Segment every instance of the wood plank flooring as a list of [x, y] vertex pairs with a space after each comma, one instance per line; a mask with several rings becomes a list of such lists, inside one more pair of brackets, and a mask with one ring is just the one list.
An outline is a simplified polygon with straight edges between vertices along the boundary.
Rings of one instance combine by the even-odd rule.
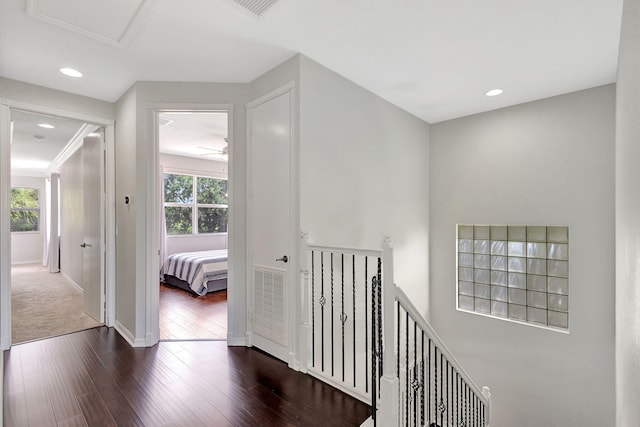
[[101, 327], [81, 332], [15, 346], [4, 354], [4, 426], [283, 426], [359, 426], [369, 415], [370, 407], [309, 376], [291, 370], [283, 363], [253, 349], [242, 347], [227, 347], [225, 341], [196, 341], [162, 342], [151, 348], [132, 348], [111, 328]]
[[160, 340], [168, 340], [181, 339], [185, 340], [202, 339], [227, 339], [227, 291], [223, 290], [209, 293], [202, 296], [196, 296], [184, 290], [163, 284], [160, 284], [160, 305], [159, 312]]

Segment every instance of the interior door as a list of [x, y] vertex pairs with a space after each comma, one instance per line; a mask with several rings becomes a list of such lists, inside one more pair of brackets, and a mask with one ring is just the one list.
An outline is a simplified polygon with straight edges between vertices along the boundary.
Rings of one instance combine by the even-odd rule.
[[292, 187], [291, 164], [292, 135], [291, 128], [291, 89], [278, 96], [257, 100], [248, 105], [249, 163], [250, 172], [249, 185], [249, 289], [251, 336], [251, 343], [278, 358], [288, 361], [291, 331], [287, 326], [291, 320], [289, 299], [294, 288], [292, 282], [294, 275], [292, 269], [294, 253], [292, 237]]
[[84, 307], [85, 312], [99, 322], [104, 323], [104, 294], [102, 290], [101, 269], [102, 265], [101, 234], [101, 196], [102, 144], [101, 137], [86, 137], [83, 142], [83, 168], [84, 184], [83, 195], [84, 223], [83, 227], [84, 235], [82, 246], [83, 250], [83, 273]]

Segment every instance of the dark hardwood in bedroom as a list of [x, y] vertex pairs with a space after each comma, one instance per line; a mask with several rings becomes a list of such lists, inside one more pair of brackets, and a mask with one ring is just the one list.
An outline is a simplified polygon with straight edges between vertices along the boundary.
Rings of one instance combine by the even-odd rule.
[[199, 339], [227, 339], [227, 290], [211, 292], [202, 296], [197, 296], [184, 290], [167, 285], [160, 284], [160, 303], [159, 314], [160, 340], [169, 340], [184, 339], [188, 340]]
[[132, 348], [113, 329], [102, 327], [77, 333], [15, 346], [4, 354], [4, 426], [244, 426], [358, 426], [369, 416], [370, 407], [311, 377], [291, 370], [283, 363], [256, 350], [244, 347], [227, 347], [225, 341], [161, 342], [152, 348]]

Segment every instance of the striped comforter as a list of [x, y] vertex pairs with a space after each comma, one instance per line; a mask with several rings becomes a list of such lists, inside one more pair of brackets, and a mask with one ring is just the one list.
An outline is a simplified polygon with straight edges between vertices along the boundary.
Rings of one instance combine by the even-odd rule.
[[165, 262], [162, 269], [162, 274], [174, 276], [189, 283], [190, 288], [198, 295], [203, 295], [207, 293], [207, 288], [206, 284], [209, 280], [226, 278], [227, 272], [227, 262], [228, 256], [227, 249], [217, 250], [182, 253], [178, 253], [170, 255]]

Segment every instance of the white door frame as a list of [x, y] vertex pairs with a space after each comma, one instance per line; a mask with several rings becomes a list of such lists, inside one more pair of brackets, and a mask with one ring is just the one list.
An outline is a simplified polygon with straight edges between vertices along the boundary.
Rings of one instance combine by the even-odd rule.
[[290, 133], [291, 137], [290, 154], [290, 204], [289, 208], [291, 221], [290, 232], [291, 239], [290, 243], [291, 253], [289, 254], [291, 261], [288, 265], [289, 293], [286, 297], [290, 313], [286, 326], [287, 343], [289, 355], [287, 362], [292, 369], [301, 370], [300, 359], [298, 352], [298, 336], [300, 332], [301, 318], [301, 299], [299, 274], [300, 270], [299, 249], [300, 210], [299, 195], [299, 140], [297, 130], [297, 109], [295, 80], [290, 82], [246, 104], [247, 112], [247, 198], [246, 202], [247, 210], [247, 263], [246, 267], [247, 287], [247, 315], [246, 319], [247, 329], [247, 345], [252, 346], [253, 334], [252, 315], [253, 299], [251, 283], [253, 279], [252, 246], [253, 236], [252, 221], [253, 210], [251, 200], [252, 160], [251, 110], [256, 107], [282, 95], [288, 94], [290, 102]]
[[77, 120], [105, 127], [105, 148], [106, 152], [105, 185], [105, 196], [103, 210], [105, 217], [105, 235], [102, 243], [104, 251], [102, 278], [106, 304], [105, 323], [109, 327], [113, 326], [115, 319], [115, 150], [115, 124], [114, 120], [27, 103], [4, 99], [0, 99], [0, 314], [0, 350], [8, 350], [11, 346], [11, 275], [10, 192], [11, 179], [10, 164], [10, 120], [11, 110], [13, 109]]
[[[160, 339], [159, 322], [159, 249], [160, 224], [158, 212], [161, 207], [161, 202], [158, 197], [162, 183], [158, 181], [159, 167], [159, 136], [158, 132], [159, 114], [163, 112], [189, 112], [226, 111], [228, 115], [228, 191], [229, 195], [228, 226], [228, 253], [233, 253], [235, 234], [233, 216], [234, 203], [233, 154], [234, 150], [233, 123], [233, 104], [193, 103], [148, 103], [144, 106], [147, 110], [147, 134], [151, 140], [148, 146], [147, 158], [151, 160], [147, 177], [146, 201], [146, 260], [146, 313], [145, 346], [154, 346]], [[234, 268], [238, 264], [234, 257], [229, 256], [227, 278], [228, 312], [235, 313], [241, 305], [234, 282]], [[228, 337], [235, 328], [235, 316], [228, 315]]]

